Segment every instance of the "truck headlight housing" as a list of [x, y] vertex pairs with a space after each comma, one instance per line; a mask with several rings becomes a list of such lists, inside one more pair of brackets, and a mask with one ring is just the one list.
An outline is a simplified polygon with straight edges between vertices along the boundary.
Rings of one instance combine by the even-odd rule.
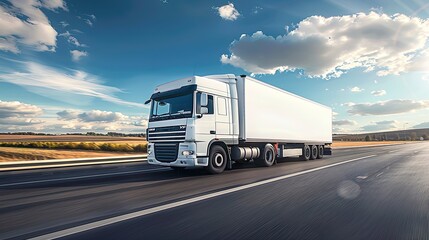
[[190, 150], [184, 150], [183, 152], [182, 150], [182, 155], [187, 156], [195, 154], [194, 153], [194, 151]]

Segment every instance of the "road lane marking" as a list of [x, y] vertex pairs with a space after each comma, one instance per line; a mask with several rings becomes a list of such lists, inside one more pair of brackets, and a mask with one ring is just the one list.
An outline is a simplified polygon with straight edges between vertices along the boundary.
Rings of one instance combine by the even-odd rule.
[[357, 158], [340, 162], [303, 171], [285, 175], [240, 186], [208, 194], [163, 205], [131, 213], [110, 218], [74, 227], [43, 235], [36, 237], [30, 239], [34, 240], [55, 239], [83, 232], [116, 223], [136, 218], [166, 210], [185, 205], [205, 200], [235, 192], [259, 186], [270, 183], [305, 174], [340, 165], [356, 161], [373, 157], [378, 155], [371, 155], [363, 157]]
[[33, 181], [21, 182], [5, 184], [1, 184], [0, 187], [6, 187], [13, 186], [26, 185], [38, 183], [45, 183], [61, 181], [72, 180], [84, 179], [97, 177], [110, 176], [125, 175], [135, 173], [153, 172], [170, 171], [171, 169], [162, 167], [164, 168], [158, 168], [142, 170], [129, 171], [125, 172], [113, 173], [90, 175], [74, 177], [70, 177], [54, 179], [38, 180]]

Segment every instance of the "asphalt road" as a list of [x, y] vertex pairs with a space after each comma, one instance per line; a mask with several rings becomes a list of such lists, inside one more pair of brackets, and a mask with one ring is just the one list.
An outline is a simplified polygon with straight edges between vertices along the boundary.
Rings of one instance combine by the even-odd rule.
[[287, 159], [270, 168], [257, 168], [250, 164], [238, 166], [220, 175], [207, 175], [204, 171], [195, 169], [178, 172], [145, 164], [126, 164], [118, 166], [98, 166], [30, 171], [0, 174], [0, 239], [14, 238], [21, 239], [36, 237], [43, 239], [61, 236], [65, 239], [429, 239], [429, 142], [412, 144], [364, 148], [342, 149], [335, 150], [333, 156], [318, 160], [303, 162], [296, 159]]

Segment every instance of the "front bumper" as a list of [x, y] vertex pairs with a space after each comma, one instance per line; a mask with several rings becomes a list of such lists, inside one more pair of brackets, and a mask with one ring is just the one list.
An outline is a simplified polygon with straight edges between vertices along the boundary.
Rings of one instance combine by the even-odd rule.
[[[208, 166], [208, 157], [202, 157], [196, 155], [196, 144], [193, 142], [184, 142], [179, 144], [176, 160], [171, 162], [162, 162], [157, 160], [155, 154], [155, 143], [148, 143], [148, 153], [147, 160], [149, 164], [155, 165], [175, 167], [189, 167]], [[181, 153], [186, 150], [193, 151], [194, 154], [185, 156]]]

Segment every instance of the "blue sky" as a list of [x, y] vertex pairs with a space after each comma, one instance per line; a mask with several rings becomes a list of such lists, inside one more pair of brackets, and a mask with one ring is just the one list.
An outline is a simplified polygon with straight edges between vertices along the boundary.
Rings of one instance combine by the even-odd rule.
[[148, 98], [156, 85], [187, 76], [229, 73], [254, 75], [258, 79], [329, 106], [334, 109], [334, 133], [352, 133], [429, 127], [429, 5], [422, 0], [396, 1], [376, 0], [252, 1], [119, 1], [11, 0], [0, 2], [0, 109], [0, 132], [17, 131], [51, 132], [55, 133], [97, 131], [144, 132], [148, 110], [142, 103]]

